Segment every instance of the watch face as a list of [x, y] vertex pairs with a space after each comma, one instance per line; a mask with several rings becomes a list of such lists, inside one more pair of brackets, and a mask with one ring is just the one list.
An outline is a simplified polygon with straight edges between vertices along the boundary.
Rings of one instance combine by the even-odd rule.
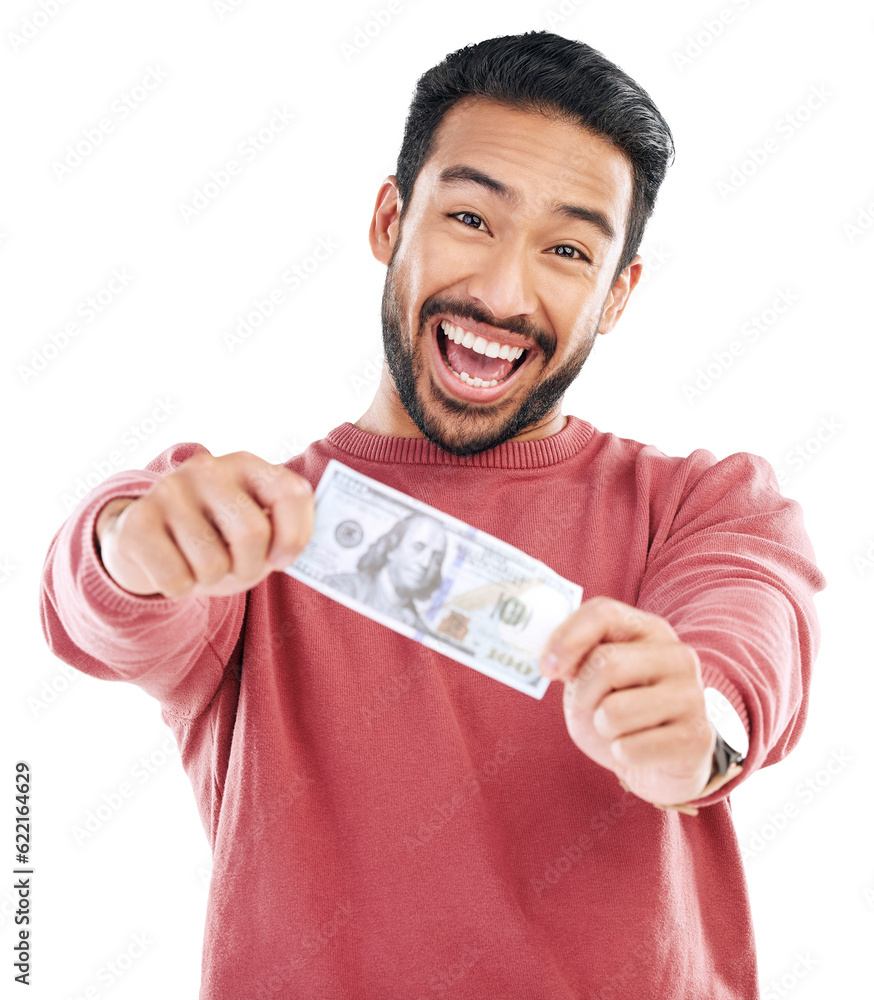
[[704, 689], [708, 718], [716, 730], [728, 746], [745, 757], [749, 748], [749, 738], [745, 727], [740, 717], [727, 699], [716, 688], [708, 687]]

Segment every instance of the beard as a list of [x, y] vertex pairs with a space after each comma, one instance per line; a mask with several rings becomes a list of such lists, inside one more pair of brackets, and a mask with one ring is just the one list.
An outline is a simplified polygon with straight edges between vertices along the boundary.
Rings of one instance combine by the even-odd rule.
[[505, 399], [493, 404], [472, 404], [450, 395], [431, 378], [429, 398], [425, 401], [418, 388], [423, 369], [421, 345], [427, 321], [437, 313], [451, 313], [521, 335], [534, 342], [542, 353], [544, 365], [548, 364], [557, 349], [555, 339], [523, 320], [514, 320], [498, 323], [475, 304], [456, 299], [431, 297], [424, 302], [419, 317], [419, 328], [414, 342], [404, 333], [402, 299], [396, 256], [401, 243], [398, 238], [388, 265], [381, 309], [385, 357], [402, 405], [425, 438], [446, 451], [459, 456], [474, 455], [495, 447], [515, 437], [550, 413], [579, 374], [593, 346], [601, 316], [594, 322], [584, 341], [568, 359], [549, 376], [535, 386], [516, 405]]

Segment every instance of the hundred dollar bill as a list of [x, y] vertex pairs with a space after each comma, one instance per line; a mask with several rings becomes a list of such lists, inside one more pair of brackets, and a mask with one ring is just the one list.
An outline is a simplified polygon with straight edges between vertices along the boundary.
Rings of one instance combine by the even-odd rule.
[[551, 632], [581, 604], [582, 587], [559, 576], [548, 566], [507, 543], [331, 459], [315, 492], [315, 517], [311, 540], [286, 573], [350, 608], [453, 659], [540, 700], [550, 681], [539, 672], [538, 662]]

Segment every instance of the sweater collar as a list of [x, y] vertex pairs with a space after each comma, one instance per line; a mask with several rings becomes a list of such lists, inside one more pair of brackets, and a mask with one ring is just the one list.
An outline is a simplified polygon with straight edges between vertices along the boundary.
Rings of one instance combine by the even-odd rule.
[[369, 461], [394, 464], [452, 465], [507, 469], [528, 469], [550, 466], [573, 457], [588, 443], [595, 431], [592, 425], [572, 415], [567, 415], [567, 422], [561, 431], [544, 439], [507, 442], [475, 455], [457, 457], [424, 438], [382, 436], [363, 431], [350, 422], [345, 422], [328, 433], [326, 441], [343, 452]]

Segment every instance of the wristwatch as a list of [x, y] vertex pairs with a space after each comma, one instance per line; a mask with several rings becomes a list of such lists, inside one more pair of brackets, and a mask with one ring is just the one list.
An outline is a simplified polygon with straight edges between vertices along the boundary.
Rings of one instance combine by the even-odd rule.
[[[730, 781], [741, 772], [749, 747], [749, 738], [742, 720], [726, 698], [716, 688], [706, 687], [704, 691], [708, 719], [716, 732], [716, 739], [710, 776], [704, 788], [695, 798], [703, 798]], [[687, 804], [663, 805], [653, 803], [659, 809], [683, 812], [690, 815], [697, 815], [698, 808]], [[626, 783], [619, 781], [628, 790]]]
[[725, 776], [732, 765], [742, 766], [748, 751], [749, 743], [748, 735], [741, 719], [728, 700], [715, 688], [709, 687], [704, 689], [708, 718], [716, 732], [716, 737], [710, 781], [717, 776]]

